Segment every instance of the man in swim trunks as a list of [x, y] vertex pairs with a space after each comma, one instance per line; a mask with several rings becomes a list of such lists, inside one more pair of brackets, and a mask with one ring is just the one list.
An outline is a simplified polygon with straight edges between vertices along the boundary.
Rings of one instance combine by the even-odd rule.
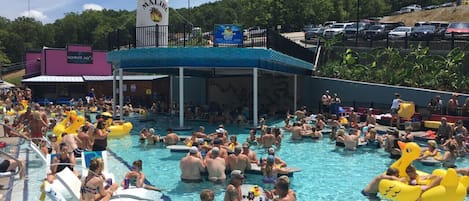
[[230, 174], [231, 178], [230, 183], [227, 187], [225, 192], [224, 201], [239, 201], [243, 200], [242, 190], [241, 189], [241, 185], [243, 184], [244, 178], [244, 174], [239, 170], [233, 170]]
[[200, 172], [205, 172], [205, 165], [202, 160], [202, 159], [198, 157], [198, 151], [197, 147], [191, 147], [188, 155], [181, 159], [180, 163], [181, 175], [181, 180], [185, 182], [201, 182], [202, 180]]
[[376, 195], [379, 191], [379, 184], [382, 179], [395, 180], [396, 180], [404, 182], [406, 178], [399, 178], [399, 170], [395, 168], [391, 167], [389, 168], [388, 168], [385, 174], [382, 174], [375, 177], [361, 192], [364, 196], [371, 200], [380, 200], [380, 198]]
[[242, 146], [236, 146], [234, 152], [234, 154], [229, 154], [227, 162], [228, 160], [227, 166], [228, 166], [230, 170], [241, 170], [244, 174], [245, 170], [250, 170], [251, 168], [251, 164], [248, 157], [245, 155], [240, 153], [242, 152]]
[[451, 125], [450, 126], [447, 122], [447, 118], [445, 117], [441, 117], [440, 124], [436, 133], [437, 135], [436, 139], [438, 143], [442, 144], [453, 137], [453, 131]]
[[179, 142], [179, 138], [177, 134], [175, 133], [174, 133], [172, 128], [168, 128], [167, 131], [168, 134], [166, 136], [163, 140], [164, 144], [167, 145], [175, 145]]
[[251, 164], [252, 163], [258, 164], [258, 162], [259, 162], [257, 157], [256, 152], [250, 149], [250, 144], [248, 142], [244, 142], [246, 143], [243, 143], [242, 147], [243, 149], [242, 154], [247, 156]]
[[63, 133], [62, 136], [62, 142], [66, 143], [68, 145], [69, 149], [68, 153], [69, 152], [73, 152], [74, 156], [77, 157], [81, 157], [81, 154], [84, 150], [78, 148], [77, 142], [81, 140], [75, 134], [71, 134]]
[[358, 142], [360, 135], [358, 130], [353, 128], [351, 128], [350, 132], [349, 130], [349, 135], [345, 135], [344, 138], [345, 149], [353, 151], [356, 150], [358, 143]]
[[[266, 133], [262, 136], [261, 141], [264, 148], [268, 148], [272, 147], [273, 144], [275, 144], [276, 140], [275, 136], [271, 133], [271, 129], [265, 129], [267, 130]], [[268, 131], [270, 132], [267, 132]]]
[[225, 161], [223, 158], [219, 157], [219, 148], [215, 147], [212, 150], [212, 152], [211, 157], [206, 157], [205, 162], [207, 167], [208, 175], [208, 179], [213, 182], [217, 182], [222, 183], [225, 181], [226, 177], [225, 172], [226, 168]]
[[[227, 149], [221, 147], [221, 140], [217, 138], [213, 142], [213, 147], [217, 147], [218, 148], [220, 153], [219, 152], [219, 157], [223, 158], [226, 162], [228, 158], [228, 154]], [[206, 157], [212, 157], [211, 154], [212, 154], [212, 150], [211, 150], [207, 153]]]
[[303, 129], [300, 123], [299, 122], [295, 122], [294, 124], [293, 122], [293, 125], [290, 130], [291, 132], [291, 139], [294, 140], [301, 140], [302, 138], [302, 131]]

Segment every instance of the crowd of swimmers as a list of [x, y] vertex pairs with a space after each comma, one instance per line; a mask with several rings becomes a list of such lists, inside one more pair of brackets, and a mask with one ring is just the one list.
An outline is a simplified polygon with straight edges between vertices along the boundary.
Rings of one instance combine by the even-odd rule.
[[[202, 126], [182, 143], [191, 147], [187, 155], [180, 160], [181, 178], [182, 182], [201, 182], [203, 172], [207, 172], [209, 182], [224, 183], [227, 179], [226, 171], [230, 176], [224, 200], [242, 200], [241, 188], [245, 172], [258, 165], [263, 175], [262, 182], [275, 184], [275, 190], [264, 192], [270, 199], [289, 201], [297, 199], [293, 190], [289, 188], [290, 182], [287, 176], [277, 177], [289, 172], [289, 167], [274, 151], [282, 146], [283, 130], [291, 133], [291, 140], [301, 140], [305, 138], [322, 139], [326, 127], [331, 128], [329, 138], [337, 146], [353, 151], [361, 145], [374, 148], [382, 148], [389, 153], [390, 157], [396, 159], [400, 157], [401, 153], [397, 141], [410, 142], [415, 140], [410, 126], [403, 131], [392, 127], [388, 128], [383, 136], [378, 134], [376, 118], [371, 107], [367, 113], [365, 122], [360, 122], [358, 114], [352, 110], [346, 117], [337, 112], [336, 104], [341, 103], [338, 95], [330, 96], [328, 91], [323, 97], [323, 110], [327, 113], [314, 115], [308, 113], [307, 108], [303, 107], [291, 114], [286, 114], [284, 128], [267, 126], [264, 119], [259, 120], [259, 128], [251, 129], [245, 142], [239, 142], [236, 135], [230, 135], [222, 124], [210, 134]], [[97, 125], [92, 124], [89, 120], [77, 131], [78, 135], [61, 134], [62, 142], [57, 142], [58, 136], [53, 134], [48, 136], [50, 144], [41, 139], [59, 122], [71, 116], [65, 115], [72, 110], [94, 111], [93, 107], [99, 107], [95, 110], [111, 112], [109, 105], [93, 97], [88, 98], [86, 103], [79, 103], [72, 107], [47, 104], [42, 107], [38, 104], [31, 104], [31, 90], [11, 90], [0, 103], [4, 113], [12, 109], [16, 112], [26, 110], [21, 114], [17, 113], [15, 118], [4, 118], [5, 136], [20, 136], [31, 140], [39, 146], [43, 154], [59, 154], [52, 161], [47, 181], [53, 182], [55, 174], [67, 167], [74, 171], [75, 157], [79, 157], [83, 150], [103, 151], [107, 149], [107, 131], [104, 125], [106, 116], [97, 115]], [[428, 147], [423, 150], [419, 160], [424, 160], [430, 157], [442, 162], [444, 167], [456, 167], [456, 159], [468, 153], [469, 135], [462, 122], [457, 122], [454, 127], [448, 124], [446, 118], [442, 117], [440, 126], [435, 133], [436, 139], [427, 141]], [[82, 195], [85, 200], [107, 200], [117, 188], [118, 184], [104, 185], [106, 179], [103, 175], [103, 161], [95, 158], [91, 163], [89, 175], [85, 175], [82, 186]], [[139, 143], [174, 145], [180, 143], [180, 137], [170, 128], [164, 136], [157, 134], [153, 128], [143, 128], [140, 133]], [[155, 190], [161, 190], [143, 183], [145, 176], [142, 171], [142, 162], [138, 160], [133, 163], [132, 169], [125, 176], [134, 186]], [[361, 193], [373, 199], [377, 192], [377, 183], [382, 179], [400, 180], [398, 171], [390, 168], [386, 174], [377, 176]], [[261, 147], [267, 149], [267, 156], [259, 158], [251, 146]], [[213, 200], [213, 192], [206, 190], [201, 192], [201, 200]], [[140, 108], [133, 109], [131, 105], [126, 105], [124, 115], [133, 112], [142, 113]], [[13, 104], [13, 102], [28, 102], [29, 107], [25, 108], [20, 104]], [[460, 174], [469, 174], [467, 169], [457, 169]], [[409, 176], [416, 169], [409, 165]], [[125, 186], [127, 182], [122, 181], [120, 186]], [[5, 169], [12, 169], [9, 163]], [[439, 157], [440, 150], [445, 150]], [[413, 181], [402, 181], [410, 184]], [[401, 99], [397, 94], [395, 99]], [[238, 120], [245, 122], [244, 118]], [[17, 166], [22, 164], [12, 164]]]

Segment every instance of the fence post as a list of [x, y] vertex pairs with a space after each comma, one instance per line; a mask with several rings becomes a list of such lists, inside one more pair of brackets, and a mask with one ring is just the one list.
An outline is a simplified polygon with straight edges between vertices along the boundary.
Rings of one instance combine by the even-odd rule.
[[408, 47], [408, 34], [409, 33], [405, 32], [405, 47], [403, 48], [407, 49]]
[[269, 29], [266, 29], [265, 34], [266, 35], [265, 39], [266, 37], [265, 42], [266, 43], [265, 46], [267, 48], [269, 48], [270, 45], [269, 44], [270, 39], [269, 41], [270, 33]]
[[183, 47], [187, 46], [186, 45], [186, 24], [184, 24], [183, 27]]
[[130, 33], [132, 33], [133, 47], [134, 48], [138, 47], [135, 45], [137, 44], [136, 41], [137, 36], [136, 38], [137, 30], [136, 32], [137, 27], [134, 27], [133, 32]]
[[356, 103], [355, 99], [352, 104], [355, 112], [356, 111], [357, 111]]
[[389, 48], [389, 36], [390, 35], [386, 34], [386, 48]]
[[155, 43], [156, 47], [159, 47], [159, 26], [157, 23], [155, 26], [155, 35], [156, 35], [155, 39]]
[[117, 49], [120, 50], [120, 30], [118, 29], [116, 30], [117, 34]]
[[455, 45], [454, 39], [455, 41], [454, 34], [456, 33], [452, 32], [451, 35], [451, 49], [454, 49]]

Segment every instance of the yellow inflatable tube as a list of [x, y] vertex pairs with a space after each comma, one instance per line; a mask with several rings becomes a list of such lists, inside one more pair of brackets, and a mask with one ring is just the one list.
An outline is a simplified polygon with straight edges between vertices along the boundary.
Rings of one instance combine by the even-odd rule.
[[125, 123], [114, 125], [112, 125], [107, 128], [110, 132], [108, 135], [108, 137], [121, 137], [129, 134], [133, 126], [131, 122], [125, 122]]
[[[383, 179], [379, 184], [379, 191], [382, 196], [383, 197], [389, 200], [402, 201], [416, 200], [420, 197], [422, 201], [439, 201], [443, 200], [460, 201], [464, 200], [466, 194], [466, 190], [469, 184], [469, 179], [465, 176], [459, 177], [454, 169], [451, 168], [446, 171], [441, 169], [438, 169], [433, 172], [433, 175], [437, 175], [443, 178], [440, 185], [433, 187], [422, 193], [421, 186], [412, 186], [399, 181], [389, 180]], [[417, 159], [420, 153], [420, 148], [415, 142], [407, 143], [399, 142], [399, 146], [402, 152], [402, 157], [390, 166], [399, 169], [400, 177], [408, 177], [405, 170], [415, 159]], [[419, 181], [419, 184], [427, 185], [432, 181], [427, 179], [426, 181]], [[428, 173], [418, 171], [418, 175], [424, 175]]]
[[[112, 114], [108, 112], [103, 112], [99, 115], [106, 117], [105, 122], [105, 128], [110, 131], [108, 135], [108, 137], [121, 137], [130, 134], [130, 132], [133, 127], [132, 123], [130, 122], [117, 123], [113, 123], [112, 116]], [[96, 123], [95, 126], [96, 128]]]
[[77, 134], [77, 130], [79, 130], [85, 123], [85, 118], [82, 116], [76, 116], [72, 124], [67, 127], [66, 126], [70, 121], [70, 117], [66, 118], [54, 127], [52, 133], [54, 133], [57, 137], [57, 141], [59, 142], [61, 141], [62, 133], [75, 134]]

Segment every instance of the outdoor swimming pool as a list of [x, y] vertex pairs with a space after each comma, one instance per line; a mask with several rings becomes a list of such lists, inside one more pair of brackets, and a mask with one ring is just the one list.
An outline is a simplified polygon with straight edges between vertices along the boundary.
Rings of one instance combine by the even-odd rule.
[[[355, 152], [345, 151], [331, 143], [327, 137], [321, 140], [313, 140], [309, 139], [299, 142], [294, 142], [289, 139], [290, 134], [284, 132], [284, 138], [281, 150], [276, 151], [277, 155], [287, 162], [289, 166], [302, 168], [301, 172], [295, 173], [291, 180], [291, 188], [296, 192], [298, 201], [322, 201], [368, 200], [359, 193], [373, 177], [384, 172], [393, 161], [388, 158], [388, 154], [381, 149], [359, 149]], [[123, 138], [109, 140], [109, 149], [130, 164], [135, 160], [139, 159], [143, 160], [143, 170], [152, 184], [163, 189], [165, 195], [169, 196], [173, 201], [192, 201], [199, 200], [199, 194], [202, 189], [209, 188], [213, 190], [216, 196], [215, 200], [223, 200], [225, 185], [217, 185], [210, 182], [205, 182], [198, 184], [180, 182], [179, 160], [186, 154], [171, 152], [160, 145], [141, 145], [138, 141], [138, 134], [142, 127], [154, 127], [159, 134], [164, 134], [168, 125], [177, 125], [178, 120], [166, 117], [162, 117], [153, 122], [139, 122], [135, 119], [132, 134]], [[128, 169], [113, 157], [109, 157], [110, 169], [118, 181], [122, 180], [123, 175]], [[243, 127], [225, 125], [230, 134], [237, 134], [239, 142], [244, 142], [247, 136], [248, 130]], [[245, 183], [257, 184], [269, 190], [273, 187], [263, 185], [261, 176], [248, 174]], [[29, 184], [30, 192], [29, 200], [37, 200], [38, 190], [40, 184], [33, 179]], [[196, 128], [201, 125], [205, 126], [208, 133], [215, 130], [215, 125], [210, 126], [202, 122], [186, 122], [186, 125]], [[469, 167], [469, 161], [466, 157], [458, 160], [457, 165], [461, 167]], [[418, 169], [428, 172], [432, 171], [435, 167], [422, 166], [418, 163], [414, 163]], [[251, 147], [257, 152], [258, 157], [265, 157], [267, 153], [263, 149]], [[280, 127], [284, 126], [282, 122], [272, 124]], [[177, 132], [182, 135], [189, 135], [189, 132]]]

